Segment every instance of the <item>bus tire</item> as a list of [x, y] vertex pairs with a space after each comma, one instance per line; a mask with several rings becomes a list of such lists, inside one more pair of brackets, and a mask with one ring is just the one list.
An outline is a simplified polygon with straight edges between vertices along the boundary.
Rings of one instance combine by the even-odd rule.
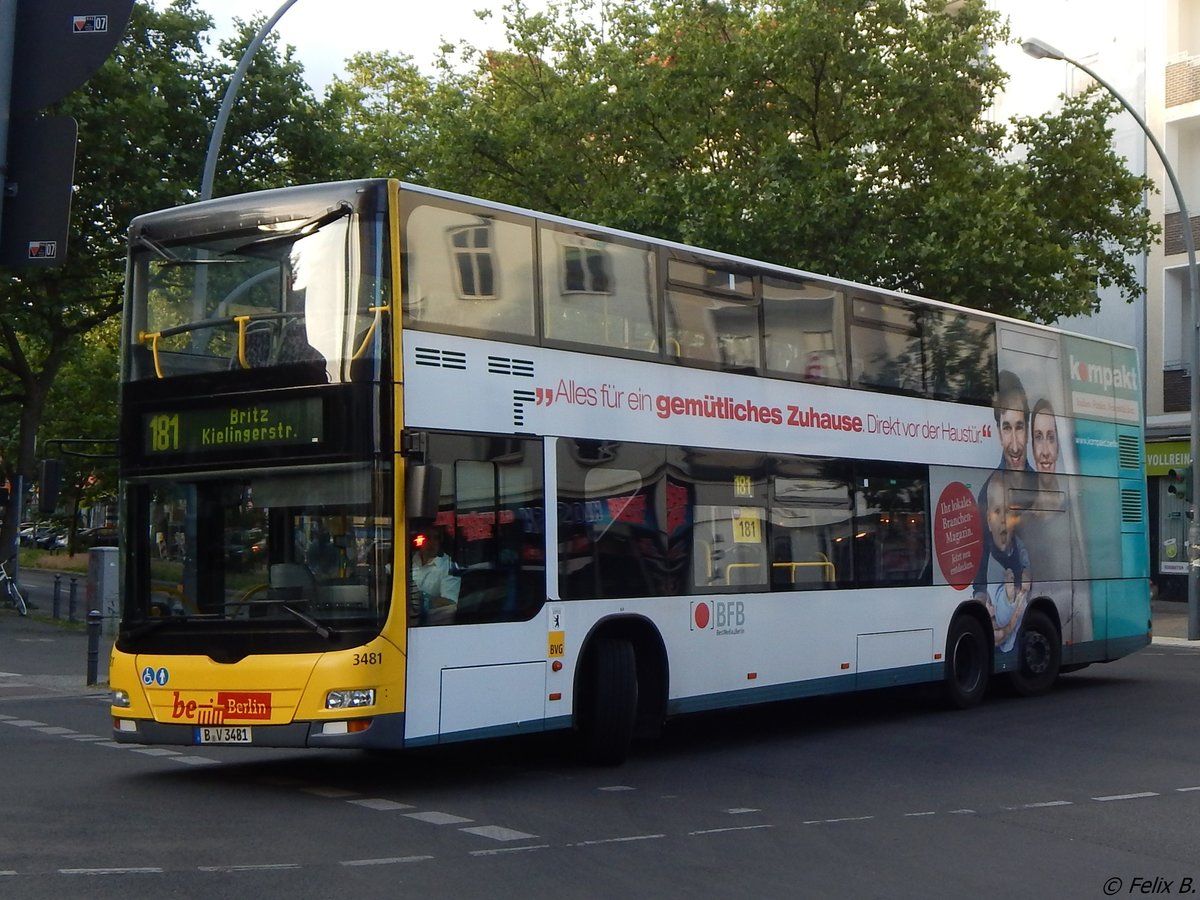
[[1051, 618], [1043, 611], [1035, 609], [1027, 613], [1020, 629], [1017, 644], [1017, 666], [1009, 675], [1010, 685], [1016, 694], [1027, 697], [1043, 694], [1053, 686], [1060, 672], [1062, 647], [1060, 635]]
[[955, 709], [965, 709], [975, 706], [982, 700], [987, 689], [991, 666], [992, 643], [978, 619], [970, 615], [963, 614], [957, 616], [952, 622], [948, 633], [943, 684], [943, 697], [948, 706]]
[[637, 718], [638, 700], [638, 686], [636, 656], [633, 645], [623, 638], [598, 638], [590, 654], [585, 680], [586, 688], [579, 723], [584, 755], [588, 762], [597, 765], [619, 765], [625, 761], [631, 745]]

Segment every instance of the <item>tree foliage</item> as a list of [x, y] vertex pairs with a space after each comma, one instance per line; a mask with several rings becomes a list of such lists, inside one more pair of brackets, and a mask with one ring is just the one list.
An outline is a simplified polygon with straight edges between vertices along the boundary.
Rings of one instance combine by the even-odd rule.
[[[230, 74], [262, 22], [238, 22], [235, 36], [219, 45], [220, 56], [210, 56], [204, 34], [213, 24], [192, 0], [173, 0], [159, 9], [146, 3], [135, 4], [128, 29], [112, 55], [84, 86], [56, 105], [52, 113], [74, 116], [79, 125], [69, 245], [63, 265], [50, 269], [17, 269], [0, 278], [0, 439], [8, 464], [30, 481], [36, 469], [34, 448], [55, 386], [53, 426], [40, 437], [115, 437], [116, 358], [102, 346], [112, 340], [122, 304], [126, 229], [133, 216], [196, 198], [213, 121]], [[323, 177], [334, 145], [332, 129], [311, 127], [323, 115], [290, 51], [270, 37], [259, 49], [229, 123], [216, 183], [217, 193], [260, 188]], [[65, 395], [56, 383], [61, 374], [64, 383], [87, 384], [86, 389]], [[97, 371], [82, 371], [86, 365], [101, 366]]]
[[1141, 207], [1147, 180], [1130, 175], [1109, 144], [1113, 102], [1092, 94], [1069, 99], [1059, 113], [1001, 124], [989, 112], [1006, 78], [987, 51], [1008, 38], [1004, 24], [978, 0], [948, 6], [940, 0], [647, 0], [566, 0], [533, 14], [517, 0], [506, 7], [507, 50], [462, 50], [467, 68], [454, 69], [447, 56], [435, 76], [423, 79], [404, 59], [357, 57], [353, 81], [337, 88], [354, 96], [352, 126], [373, 137], [372, 170], [529, 207], [1041, 321], [1097, 309], [1096, 286], [1116, 285], [1128, 299], [1141, 290], [1127, 255], [1145, 250], [1155, 232]]

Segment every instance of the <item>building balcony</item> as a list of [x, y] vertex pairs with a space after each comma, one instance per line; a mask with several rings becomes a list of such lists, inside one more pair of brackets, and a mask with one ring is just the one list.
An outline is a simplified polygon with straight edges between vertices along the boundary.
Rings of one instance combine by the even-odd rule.
[[1200, 100], [1200, 56], [1181, 56], [1166, 66], [1165, 106], [1169, 108]]
[[[1162, 242], [1164, 256], [1170, 256], [1187, 252], [1183, 234], [1183, 219], [1181, 214], [1177, 211], [1164, 214]], [[1194, 215], [1190, 217], [1194, 241], [1200, 246], [1200, 215]]]

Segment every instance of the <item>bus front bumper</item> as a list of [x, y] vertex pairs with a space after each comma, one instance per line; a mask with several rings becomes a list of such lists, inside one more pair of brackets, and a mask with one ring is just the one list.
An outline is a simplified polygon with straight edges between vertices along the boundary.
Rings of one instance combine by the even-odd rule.
[[[404, 745], [404, 713], [375, 716], [368, 720], [297, 722], [280, 725], [249, 725], [242, 727], [213, 728], [193, 725], [160, 723], [153, 720], [116, 717], [114, 721], [113, 741], [125, 744], [207, 747], [244, 747], [248, 746], [294, 748], [398, 748]], [[369, 721], [365, 728], [359, 723]]]

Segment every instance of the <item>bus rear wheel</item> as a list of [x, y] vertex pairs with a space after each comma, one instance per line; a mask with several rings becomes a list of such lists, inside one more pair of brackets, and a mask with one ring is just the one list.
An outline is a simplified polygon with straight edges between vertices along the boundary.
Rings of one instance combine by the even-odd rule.
[[964, 709], [977, 705], [982, 699], [986, 691], [990, 672], [991, 642], [983, 627], [975, 617], [964, 614], [956, 617], [952, 622], [948, 633], [943, 684], [943, 695], [946, 702], [951, 708]]
[[598, 638], [589, 654], [580, 709], [577, 721], [585, 758], [595, 765], [619, 765], [626, 759], [632, 742], [637, 717], [638, 689], [636, 655], [633, 645], [623, 638]]
[[1058, 630], [1049, 616], [1044, 612], [1035, 609], [1028, 612], [1022, 624], [1017, 643], [1018, 652], [1017, 667], [1008, 676], [1014, 692], [1021, 696], [1034, 696], [1045, 693], [1054, 685], [1060, 671], [1062, 644]]

